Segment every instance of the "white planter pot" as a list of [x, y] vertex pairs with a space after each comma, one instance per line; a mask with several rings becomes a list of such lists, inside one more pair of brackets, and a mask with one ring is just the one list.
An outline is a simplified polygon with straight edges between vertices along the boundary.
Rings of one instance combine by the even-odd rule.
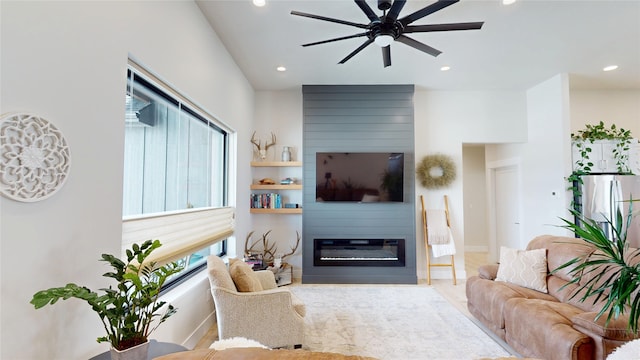
[[113, 348], [111, 348], [111, 360], [146, 360], [147, 358], [149, 346], [150, 342], [148, 341], [144, 343], [121, 351]]

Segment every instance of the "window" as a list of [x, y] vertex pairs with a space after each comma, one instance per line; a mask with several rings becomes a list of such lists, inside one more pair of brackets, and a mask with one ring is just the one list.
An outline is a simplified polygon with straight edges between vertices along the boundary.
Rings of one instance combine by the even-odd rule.
[[[131, 243], [158, 237], [163, 244], [159, 251], [168, 249], [170, 253], [162, 259], [169, 261], [177, 261], [186, 266], [179, 278], [192, 273], [205, 266], [208, 254], [223, 255], [226, 251], [226, 241], [220, 237], [229, 236], [229, 224], [233, 215], [225, 212], [223, 221], [196, 218], [212, 214], [217, 220], [216, 209], [224, 209], [227, 205], [228, 163], [228, 131], [220, 124], [177, 92], [133, 63], [127, 73], [123, 197], [123, 249], [129, 248]], [[184, 216], [205, 223], [206, 229], [195, 234], [180, 236], [172, 234], [180, 231], [194, 233], [184, 225]], [[149, 227], [144, 231], [135, 233], [126, 225], [130, 222], [136, 222], [138, 227]], [[205, 244], [197, 249], [193, 249], [193, 244]], [[186, 238], [191, 244], [178, 243]], [[211, 223], [220, 224], [221, 228], [212, 227]], [[165, 241], [179, 240], [168, 245]], [[187, 248], [190, 253], [179, 253]], [[175, 259], [176, 250], [179, 257]]]

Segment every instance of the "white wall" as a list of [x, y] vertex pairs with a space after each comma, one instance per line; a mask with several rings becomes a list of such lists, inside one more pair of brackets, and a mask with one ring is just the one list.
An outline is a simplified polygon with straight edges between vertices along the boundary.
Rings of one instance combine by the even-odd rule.
[[[83, 359], [108, 349], [108, 344], [96, 344], [95, 338], [104, 334], [99, 319], [85, 304], [73, 299], [36, 311], [28, 302], [37, 290], [73, 282], [95, 289], [107, 283], [100, 278], [105, 269], [98, 261], [102, 252], [118, 253], [121, 239], [122, 190], [124, 125], [123, 117], [126, 66], [128, 53], [220, 119], [236, 129], [243, 144], [249, 139], [253, 113], [253, 91], [195, 4], [191, 2], [19, 2], [1, 1], [1, 112], [30, 111], [48, 119], [64, 133], [71, 149], [72, 163], [70, 175], [64, 187], [53, 197], [37, 203], [20, 203], [0, 197], [1, 322], [1, 359]], [[187, 344], [190, 334], [213, 311], [205, 281], [201, 279], [191, 292], [172, 295], [180, 309], [153, 338]], [[237, 186], [240, 200], [245, 200], [249, 183], [250, 147], [239, 146], [237, 156], [239, 164]], [[236, 222], [239, 229], [250, 228], [250, 217], [238, 215]], [[238, 201], [238, 214], [248, 214], [248, 201]]]
[[[569, 199], [564, 178], [570, 173], [569, 118], [568, 80], [566, 75], [560, 74], [532, 88], [527, 91], [527, 142], [520, 144], [487, 145], [486, 149], [487, 163], [497, 163], [503, 161], [518, 161], [521, 165], [521, 236], [519, 240], [520, 248], [524, 248], [533, 237], [544, 234], [567, 235], [566, 231], [556, 226], [560, 224], [559, 217], [566, 217]], [[490, 239], [490, 248], [495, 248], [495, 239]]]
[[571, 132], [575, 132], [584, 129], [584, 124], [598, 124], [601, 120], [608, 127], [614, 124], [619, 128], [623, 128], [631, 131], [632, 135], [636, 138], [640, 138], [640, 90], [620, 90], [616, 91], [612, 90], [603, 91], [591, 90], [571, 90], [570, 96]]
[[463, 148], [463, 193], [464, 217], [465, 251], [474, 252], [488, 252], [488, 241], [487, 236], [488, 232], [486, 210], [487, 205], [486, 196], [486, 190], [485, 153], [484, 145], [465, 145]]
[[[302, 107], [302, 89], [272, 92], [266, 91], [256, 92], [255, 107], [255, 121], [253, 130], [257, 131], [255, 136], [263, 141], [270, 138], [271, 131], [277, 136], [274, 154], [276, 160], [281, 160], [282, 146], [291, 146], [292, 160], [297, 161], [302, 161], [302, 126], [303, 122]], [[253, 227], [246, 231], [256, 230], [253, 239], [257, 239], [265, 232], [272, 230], [269, 239], [275, 243], [280, 253], [288, 253], [295, 244], [296, 236], [296, 230], [302, 236], [302, 216], [298, 214], [287, 215], [267, 214], [252, 214], [251, 218]], [[302, 168], [254, 168], [252, 175], [253, 182], [268, 176], [278, 182], [281, 178], [291, 177], [300, 180], [302, 176]], [[295, 254], [284, 260], [293, 265], [295, 278], [301, 278], [302, 260], [302, 244], [300, 244]], [[302, 204], [302, 190], [297, 190], [280, 191], [287, 202]], [[239, 247], [243, 247], [246, 233], [238, 233]], [[240, 139], [240, 146], [253, 147], [248, 139]]]
[[596, 124], [602, 120], [608, 126], [614, 123], [618, 126], [630, 130], [636, 138], [640, 136], [640, 91], [634, 90], [607, 91], [585, 90], [568, 90], [569, 84], [565, 75], [558, 75], [534, 87], [527, 92], [528, 122], [528, 138], [525, 144], [487, 145], [487, 163], [503, 161], [509, 159], [517, 159], [521, 161], [523, 174], [522, 209], [522, 236], [519, 247], [524, 248], [530, 239], [541, 234], [571, 235], [569, 232], [556, 226], [561, 224], [560, 217], [569, 218], [567, 210], [572, 196], [566, 191], [567, 185], [565, 178], [571, 173], [569, 145], [570, 133], [584, 128], [584, 124]]
[[534, 237], [541, 234], [550, 234], [567, 235], [566, 231], [555, 226], [560, 224], [559, 218], [569, 215], [567, 209], [570, 201], [566, 187], [565, 176], [571, 172], [571, 156], [569, 138], [570, 129], [569, 100], [569, 86], [567, 74], [560, 74], [528, 90], [527, 94], [528, 116], [528, 141], [523, 147], [523, 229], [523, 246]]
[[[462, 179], [464, 178], [462, 165], [463, 143], [521, 142], [526, 140], [527, 130], [527, 117], [526, 96], [524, 92], [493, 91], [419, 91], [415, 93], [414, 101], [415, 107], [415, 154], [417, 163], [426, 155], [437, 153], [449, 155], [456, 164], [458, 176], [451, 186], [445, 189], [429, 190], [417, 185], [416, 196], [424, 195], [427, 208], [443, 208], [443, 195], [448, 195], [452, 224], [452, 229], [456, 243], [457, 254], [455, 258], [457, 276], [461, 278], [466, 277], [464, 266], [464, 249], [465, 245], [463, 193]], [[416, 218], [417, 250], [417, 268], [419, 278], [426, 278], [426, 258], [420, 218], [420, 204], [417, 200]], [[434, 268], [431, 276], [435, 278], [451, 278], [450, 268]], [[485, 209], [475, 209], [484, 213]]]

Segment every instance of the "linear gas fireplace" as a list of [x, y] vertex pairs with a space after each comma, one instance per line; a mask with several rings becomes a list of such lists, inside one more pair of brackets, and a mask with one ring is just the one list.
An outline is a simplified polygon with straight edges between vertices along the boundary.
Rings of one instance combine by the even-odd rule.
[[405, 266], [405, 250], [404, 239], [314, 239], [314, 266]]

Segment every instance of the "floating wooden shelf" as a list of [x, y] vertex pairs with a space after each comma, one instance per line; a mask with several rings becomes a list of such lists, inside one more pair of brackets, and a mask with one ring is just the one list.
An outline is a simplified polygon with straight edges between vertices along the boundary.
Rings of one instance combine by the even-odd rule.
[[302, 208], [279, 208], [275, 209], [267, 208], [251, 208], [249, 213], [260, 214], [302, 214]]
[[291, 161], [287, 162], [275, 161], [252, 161], [251, 164], [252, 167], [301, 167], [303, 162], [299, 161]]
[[268, 185], [256, 184], [252, 184], [249, 189], [256, 190], [302, 190], [302, 185], [300, 184], [284, 185], [280, 184]]
[[[256, 214], [276, 214], [280, 215], [293, 214], [302, 214], [302, 208], [279, 208], [275, 209], [269, 208], [251, 208], [249, 213]], [[279, 190], [302, 190], [303, 186], [300, 184], [274, 184], [270, 185], [256, 184], [250, 184], [250, 190], [270, 190], [274, 191]], [[287, 162], [277, 161], [251, 161], [251, 167], [302, 167], [302, 161], [291, 161]]]

